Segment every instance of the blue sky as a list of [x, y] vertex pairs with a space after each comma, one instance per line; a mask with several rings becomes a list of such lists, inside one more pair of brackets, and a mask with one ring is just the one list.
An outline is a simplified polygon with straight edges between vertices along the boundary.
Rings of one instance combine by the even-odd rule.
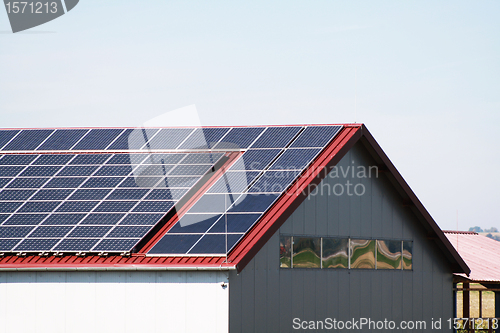
[[459, 228], [500, 226], [497, 208], [500, 202], [500, 160], [498, 146], [500, 121], [500, 1], [349, 1], [110, 1], [82, 0], [73, 10], [60, 18], [22, 33], [12, 34], [6, 12], [0, 10], [0, 127], [137, 126], [170, 110], [195, 103], [203, 125], [237, 125], [364, 122], [442, 229], [457, 229], [457, 213]]

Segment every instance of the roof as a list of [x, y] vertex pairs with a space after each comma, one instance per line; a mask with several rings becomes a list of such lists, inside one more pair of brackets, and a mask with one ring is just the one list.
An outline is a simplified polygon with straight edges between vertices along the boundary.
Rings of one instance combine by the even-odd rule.
[[457, 274], [466, 281], [479, 282], [500, 282], [500, 242], [474, 232], [460, 231], [444, 231], [446, 236], [470, 268], [471, 271], [468, 277], [463, 274]]
[[[365, 127], [359, 123], [333, 125], [313, 125], [193, 128], [97, 129], [0, 130], [0, 153], [10, 158], [23, 159], [36, 155], [34, 159], [16, 171], [9, 181], [0, 185], [5, 187], [0, 193], [7, 192], [11, 197], [0, 225], [0, 238], [4, 243], [0, 253], [0, 269], [236, 269], [240, 272], [307, 196], [326, 174], [356, 143], [361, 142], [375, 158], [381, 171], [385, 170], [408, 206], [415, 211], [430, 238], [434, 239], [457, 273], [469, 273], [469, 269]], [[32, 162], [50, 156], [72, 156], [70, 161], [100, 158], [99, 162], [93, 162], [96, 169], [76, 186], [70, 185], [72, 196], [65, 199], [45, 215], [41, 223], [24, 222], [8, 223], [17, 215], [23, 215], [22, 222], [28, 213], [20, 211], [31, 201], [14, 197], [28, 193], [11, 191], [8, 185], [16, 181], [26, 183], [28, 169], [38, 170]], [[125, 191], [115, 184], [109, 187], [104, 198], [92, 200], [86, 197], [72, 198], [74, 194], [99, 195], [100, 188], [83, 188], [95, 178], [101, 178], [93, 184], [120, 177], [120, 184], [132, 184], [135, 188]], [[73, 207], [95, 201], [76, 223], [59, 218], [69, 210], [59, 210], [65, 205]], [[61, 182], [59, 173], [50, 175], [43, 186], [34, 184], [35, 196], [53, 181]], [[89, 172], [85, 164], [66, 161], [57, 172], [78, 167], [80, 171]], [[148, 177], [160, 177], [161, 181], [151, 188]], [[57, 221], [67, 221], [69, 227], [60, 222], [45, 223], [54, 215]], [[121, 166], [125, 155], [129, 156], [128, 169]], [[48, 229], [56, 223], [58, 230]], [[44, 164], [46, 173], [52, 170]], [[123, 197], [111, 198], [116, 193]], [[150, 191], [142, 193], [137, 188]]]

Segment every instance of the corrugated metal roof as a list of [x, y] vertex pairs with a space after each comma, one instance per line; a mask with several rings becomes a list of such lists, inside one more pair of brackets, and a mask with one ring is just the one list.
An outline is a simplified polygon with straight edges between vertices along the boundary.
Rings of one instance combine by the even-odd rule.
[[471, 270], [470, 275], [457, 274], [474, 282], [500, 282], [500, 242], [474, 232], [452, 231], [443, 231], [454, 247], [467, 264]]

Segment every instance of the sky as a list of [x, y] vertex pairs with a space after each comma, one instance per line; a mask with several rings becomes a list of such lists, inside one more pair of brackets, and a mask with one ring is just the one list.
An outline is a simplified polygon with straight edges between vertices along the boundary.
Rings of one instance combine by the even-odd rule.
[[473, 226], [500, 228], [500, 218], [497, 210], [500, 203], [500, 161], [498, 143], [500, 138], [500, 2], [496, 1], [258, 1], [111, 1], [81, 0], [73, 10], [50, 22], [23, 32], [12, 34], [6, 11], [0, 10], [0, 128], [112, 126], [139, 126], [166, 112], [195, 104], [202, 125], [325, 124], [354, 122], [364, 123], [441, 228], [467, 230]]

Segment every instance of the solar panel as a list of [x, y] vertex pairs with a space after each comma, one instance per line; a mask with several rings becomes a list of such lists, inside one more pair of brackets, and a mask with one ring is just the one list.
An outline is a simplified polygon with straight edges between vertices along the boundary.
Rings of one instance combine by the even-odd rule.
[[1, 149], [5, 151], [8, 150], [15, 150], [19, 151], [26, 150], [33, 150], [37, 148], [54, 130], [23, 130], [5, 146]]
[[[31, 164], [36, 165], [64, 165], [76, 155], [62, 154], [44, 154], [42, 155], [38, 155], [38, 158]], [[27, 156], [33, 156], [31, 155], [24, 155]]]
[[7, 190], [0, 191], [0, 201], [3, 200], [7, 200], [5, 201], [12, 200], [26, 200], [36, 191], [32, 190], [11, 190], [5, 189]]
[[0, 160], [0, 165], [27, 165], [37, 158], [37, 155], [4, 155]]
[[49, 215], [47, 214], [25, 214], [17, 213], [15, 214], [14, 214], [2, 224], [5, 225], [36, 225], [38, 224]]
[[121, 129], [91, 129], [71, 150], [102, 150], [109, 146], [118, 136], [123, 130]]
[[1, 131], [0, 132], [0, 149], [8, 143], [14, 136], [20, 132], [19, 130], [3, 130]]
[[291, 141], [299, 132], [303, 127], [267, 127], [266, 130], [259, 138], [250, 148], [285, 148]]
[[270, 167], [270, 169], [277, 170], [301, 170], [308, 166], [313, 159], [318, 155], [321, 149], [287, 149]]
[[68, 150], [80, 140], [85, 134], [89, 130], [79, 129], [59, 129], [54, 131], [51, 136], [47, 138], [44, 143], [37, 148], [37, 150]]
[[85, 214], [52, 214], [48, 216], [48, 218], [44, 220], [42, 224], [45, 225], [75, 225], [79, 223], [85, 216]]
[[206, 149], [213, 148], [229, 130], [229, 128], [197, 128], [189, 137], [186, 141], [179, 146], [178, 149]]
[[293, 143], [291, 147], [295, 148], [298, 147], [320, 147], [322, 148], [326, 146], [340, 130], [343, 126], [310, 126], [305, 129]]
[[228, 134], [218, 143], [212, 148], [216, 149], [245, 149], [249, 147], [254, 141], [266, 128], [262, 127], [260, 128], [232, 128]]
[[[340, 130], [331, 126], [285, 127], [149, 129], [78, 129], [0, 131], [0, 145], [8, 153], [0, 156], [0, 251], [52, 251], [75, 252], [84, 251], [129, 252], [165, 216], [176, 204], [196, 183], [205, 192], [155, 246], [150, 253], [199, 255], [210, 254], [224, 255], [248, 231], [334, 136]], [[202, 176], [213, 174], [213, 167], [226, 153], [222, 151], [212, 151], [206, 149], [239, 150], [244, 154], [206, 190], [201, 184]], [[93, 150], [89, 152], [70, 153], [72, 150]], [[24, 150], [32, 153], [11, 153], [14, 150]], [[45, 153], [49, 150], [57, 150], [62, 153]]]
[[143, 149], [176, 149], [188, 136], [194, 129], [161, 129], [156, 135], [147, 142]]

